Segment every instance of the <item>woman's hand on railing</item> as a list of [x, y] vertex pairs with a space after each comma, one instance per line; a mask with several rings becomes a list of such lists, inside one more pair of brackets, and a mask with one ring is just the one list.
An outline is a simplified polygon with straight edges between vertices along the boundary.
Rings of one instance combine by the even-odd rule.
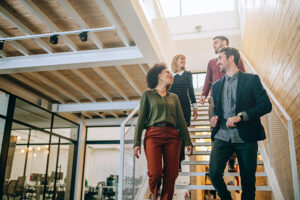
[[137, 159], [139, 159], [139, 157], [141, 154], [141, 147], [140, 146], [136, 146], [135, 148], [134, 146], [134, 153]]
[[193, 153], [193, 146], [190, 145], [186, 147], [188, 152], [188, 156], [190, 157]]

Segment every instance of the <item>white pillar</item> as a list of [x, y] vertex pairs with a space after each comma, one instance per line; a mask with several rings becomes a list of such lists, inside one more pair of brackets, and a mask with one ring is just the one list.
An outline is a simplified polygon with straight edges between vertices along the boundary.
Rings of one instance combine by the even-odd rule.
[[[75, 191], [74, 198], [74, 199], [79, 200], [83, 199], [83, 197], [81, 197], [82, 183], [82, 179], [84, 175], [83, 169], [84, 159], [84, 151], [85, 147], [86, 131], [85, 121], [86, 120], [82, 119], [80, 121], [80, 127], [78, 144], [77, 161], [77, 165], [76, 169], [77, 169], [75, 180], [75, 188], [74, 193]], [[84, 196], [84, 192], [83, 190], [83, 194]]]

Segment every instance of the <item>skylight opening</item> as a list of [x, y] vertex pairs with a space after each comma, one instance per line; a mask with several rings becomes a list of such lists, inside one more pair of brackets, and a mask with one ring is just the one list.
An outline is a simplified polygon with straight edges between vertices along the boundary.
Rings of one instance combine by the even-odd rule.
[[234, 0], [160, 0], [160, 3], [163, 11], [166, 18], [173, 17], [184, 16], [201, 14], [210, 13], [232, 11], [234, 10]]

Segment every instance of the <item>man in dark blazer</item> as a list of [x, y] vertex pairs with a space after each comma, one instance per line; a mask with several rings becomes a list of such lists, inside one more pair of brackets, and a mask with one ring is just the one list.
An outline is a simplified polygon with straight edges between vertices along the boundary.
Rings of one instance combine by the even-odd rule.
[[230, 194], [223, 179], [223, 173], [227, 162], [234, 151], [237, 155], [238, 161], [240, 169], [240, 173], [242, 186], [242, 200], [255, 200], [255, 175], [257, 164], [257, 156], [258, 146], [257, 141], [266, 139], [264, 129], [260, 121], [260, 117], [272, 111], [272, 105], [265, 90], [262, 85], [260, 79], [257, 75], [240, 72], [237, 66], [240, 56], [237, 49], [229, 47], [224, 47], [218, 51], [218, 61], [220, 69], [227, 74], [215, 83], [212, 88], [212, 94], [215, 105], [213, 117], [210, 120], [210, 124], [213, 128], [211, 138], [214, 143], [211, 154], [210, 162], [209, 175], [212, 183], [222, 200], [232, 199]]

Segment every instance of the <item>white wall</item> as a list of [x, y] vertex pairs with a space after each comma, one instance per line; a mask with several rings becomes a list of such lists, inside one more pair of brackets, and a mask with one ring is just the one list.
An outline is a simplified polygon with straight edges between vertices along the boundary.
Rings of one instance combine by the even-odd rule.
[[[213, 36], [208, 38], [200, 38], [181, 40], [175, 40], [176, 54], [182, 54], [186, 55], [187, 59], [187, 64], [186, 62], [187, 69], [193, 72], [206, 72], [207, 64], [210, 59], [218, 57], [217, 56], [213, 50], [212, 41]], [[237, 48], [240, 48], [240, 35], [230, 35], [228, 37], [230, 41], [230, 46]]]
[[196, 26], [201, 26], [202, 28], [200, 34], [203, 32], [205, 33], [210, 32], [221, 30], [239, 29], [239, 25], [238, 12], [236, 11], [227, 11], [225, 12], [211, 13], [195, 15], [185, 16], [176, 17], [168, 18], [167, 20], [170, 30], [173, 35], [191, 33], [196, 32], [195, 27]]
[[111, 174], [116, 175], [118, 175], [119, 171], [119, 155], [120, 151], [117, 149], [97, 149], [87, 148], [86, 160], [85, 171], [85, 177], [88, 181], [88, 185], [91, 186], [96, 186], [98, 182], [102, 182], [102, 181], [106, 182], [106, 178], [110, 176]]

